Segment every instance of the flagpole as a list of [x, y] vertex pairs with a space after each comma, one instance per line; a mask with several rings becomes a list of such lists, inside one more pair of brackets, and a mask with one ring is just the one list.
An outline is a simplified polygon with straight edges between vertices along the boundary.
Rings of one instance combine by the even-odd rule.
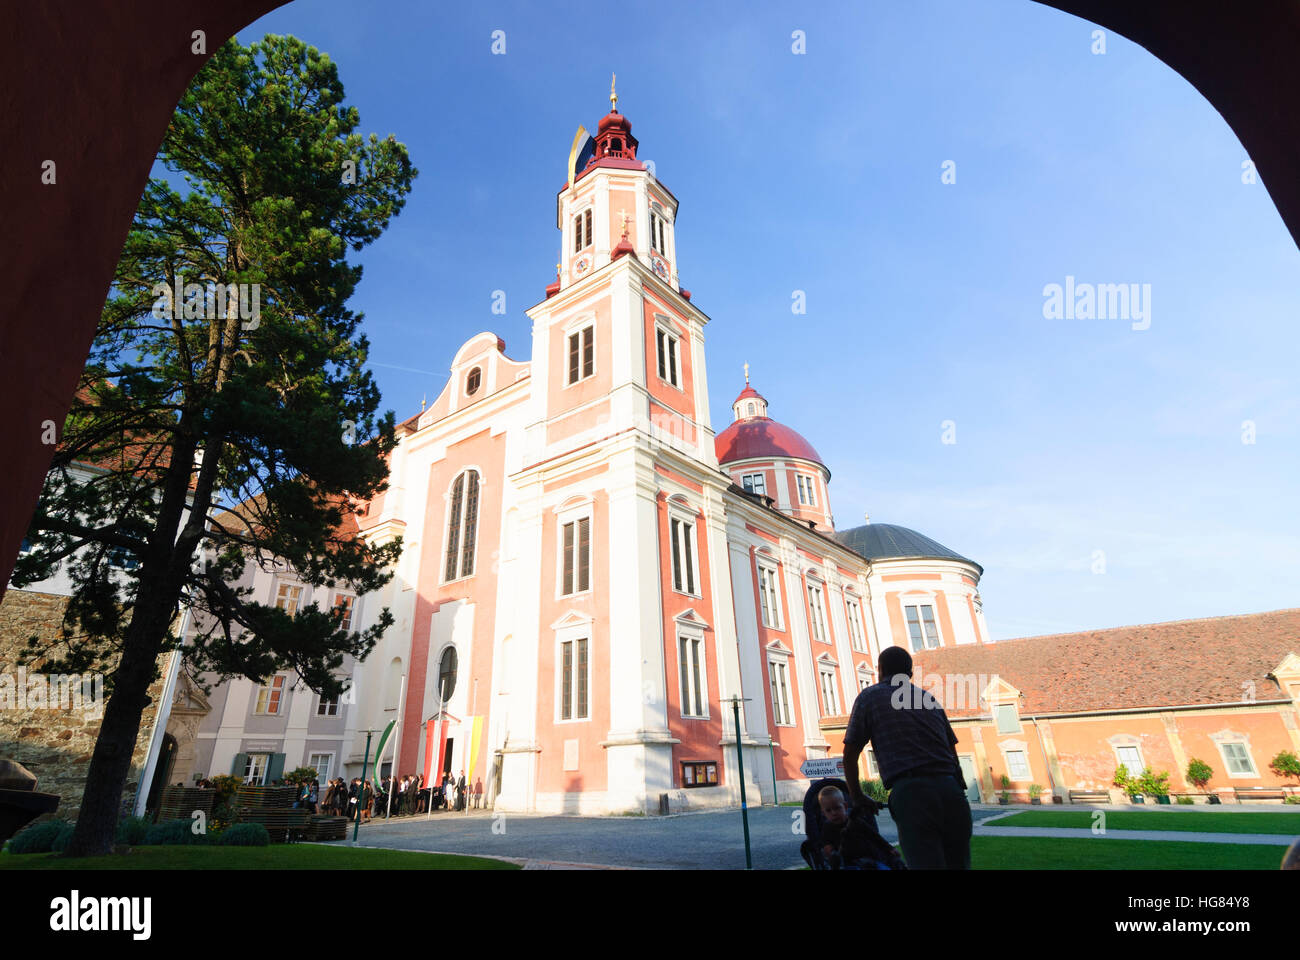
[[400, 742], [402, 711], [406, 684], [406, 675], [402, 674], [399, 696], [399, 702], [394, 732], [395, 738], [393, 764], [390, 773], [390, 779], [387, 800], [386, 821], [391, 818], [392, 797], [393, 789], [397, 781], [398, 767], [398, 759], [400, 755]]
[[437, 768], [440, 764], [441, 732], [443, 720], [444, 703], [443, 696], [444, 691], [443, 684], [439, 681], [439, 709], [436, 722], [434, 742], [431, 748], [432, 753], [430, 765], [431, 780], [429, 801], [425, 819], [430, 820], [433, 807], [433, 791], [432, 782], [437, 782], [439, 778], [439, 772]]
[[[477, 679], [475, 676], [473, 683], [471, 710], [469, 720], [469, 736], [468, 751], [471, 763], [477, 759], [473, 754], [474, 742], [475, 716], [477, 693]], [[466, 783], [464, 800], [465, 804], [464, 813], [468, 814], [470, 807], [470, 801], [473, 773], [473, 768], [466, 770]]]

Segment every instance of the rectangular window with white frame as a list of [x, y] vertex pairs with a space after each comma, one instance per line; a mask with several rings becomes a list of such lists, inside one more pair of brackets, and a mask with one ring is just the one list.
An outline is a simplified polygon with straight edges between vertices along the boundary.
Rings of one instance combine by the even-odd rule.
[[742, 475], [741, 479], [743, 489], [749, 493], [761, 496], [766, 496], [765, 483], [765, 474], [761, 473]]
[[302, 593], [302, 586], [281, 582], [278, 586], [277, 595], [275, 601], [275, 606], [286, 611], [291, 616], [296, 615]]
[[758, 569], [760, 608], [764, 627], [781, 630], [783, 626], [781, 611], [779, 588], [776, 570], [759, 563]]
[[904, 607], [912, 652], [937, 648], [941, 645], [941, 641], [932, 604], [912, 604]]
[[356, 597], [352, 595], [343, 593], [338, 593], [335, 597], [334, 608], [342, 614], [341, 630], [351, 631]]
[[1123, 765], [1131, 775], [1140, 774], [1144, 767], [1140, 749], [1135, 746], [1128, 745], [1114, 747], [1117, 759], [1117, 765]]
[[1024, 750], [1006, 750], [1005, 754], [1008, 767], [1008, 773], [1011, 780], [1016, 781], [1027, 781], [1032, 779]]
[[769, 657], [768, 664], [770, 685], [771, 687], [774, 722], [780, 726], [793, 726], [790, 692], [788, 659], [784, 657]]
[[243, 782], [247, 785], [263, 785], [269, 764], [269, 754], [247, 754], [243, 774]]
[[852, 648], [854, 652], [865, 653], [867, 652], [862, 626], [861, 610], [858, 601], [852, 598], [846, 598], [846, 610], [849, 635]]
[[652, 212], [650, 225], [651, 243], [652, 249], [662, 255], [667, 255], [665, 236], [665, 222], [664, 218], [657, 214]]
[[591, 558], [591, 517], [576, 517], [561, 524], [561, 595], [565, 596], [587, 592], [590, 588]]
[[678, 639], [679, 668], [681, 687], [681, 712], [683, 717], [704, 718], [708, 716], [708, 702], [707, 677], [705, 671], [705, 654], [703, 637], [682, 635]]
[[568, 375], [567, 384], [571, 385], [594, 375], [594, 326], [586, 326], [568, 336]]
[[1224, 760], [1228, 774], [1232, 777], [1257, 777], [1258, 773], [1246, 743], [1239, 741], [1223, 741], [1218, 743], [1219, 748]]
[[560, 675], [559, 720], [566, 721], [590, 719], [589, 691], [590, 687], [589, 638], [581, 637], [560, 641]]
[[574, 252], [576, 253], [591, 245], [593, 236], [592, 227], [592, 209], [588, 209], [575, 215], [573, 220]]
[[286, 676], [282, 675], [275, 675], [269, 682], [258, 687], [254, 710], [255, 714], [275, 715], [280, 713], [285, 687]]
[[681, 382], [679, 357], [681, 348], [679, 338], [671, 331], [661, 325], [656, 327], [656, 339], [657, 371], [660, 380], [668, 383], [675, 387], [680, 387]]
[[333, 753], [311, 753], [308, 765], [316, 770], [315, 780], [322, 782], [328, 781], [331, 777], [333, 772]]
[[826, 628], [822, 590], [820, 586], [811, 583], [807, 585], [807, 591], [809, 608], [810, 630], [813, 640], [825, 643], [831, 642]]
[[1013, 734], [1022, 732], [1016, 704], [1011, 703], [994, 705], [993, 712], [998, 734]]
[[339, 700], [335, 699], [329, 699], [322, 697], [318, 697], [316, 715], [320, 717], [336, 717], [338, 713]]
[[839, 716], [841, 713], [834, 667], [826, 664], [819, 664], [818, 669], [822, 696], [823, 716]]
[[696, 587], [696, 574], [697, 562], [695, 538], [695, 522], [674, 515], [670, 519], [670, 541], [673, 590], [690, 595], [698, 595]]
[[801, 474], [796, 474], [796, 478], [799, 504], [807, 506], [817, 506], [817, 502], [815, 490], [815, 482], [813, 477]]

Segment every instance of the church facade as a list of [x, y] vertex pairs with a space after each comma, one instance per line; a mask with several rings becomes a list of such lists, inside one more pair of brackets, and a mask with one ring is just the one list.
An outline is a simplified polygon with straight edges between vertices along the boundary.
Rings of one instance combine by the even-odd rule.
[[767, 399], [746, 381], [719, 431], [710, 409], [705, 344], [708, 318], [678, 281], [677, 199], [637, 158], [637, 142], [614, 97], [593, 138], [580, 129], [556, 206], [564, 256], [543, 300], [527, 311], [534, 329], [528, 360], [511, 359], [496, 334], [480, 333], [457, 350], [446, 387], [432, 405], [401, 424], [386, 493], [357, 509], [360, 534], [379, 542], [401, 535], [406, 545], [393, 582], [364, 606], [391, 609], [397, 622], [354, 676], [356, 731], [401, 719], [395, 771], [465, 774], [497, 809], [580, 813], [651, 812], [736, 804], [743, 765], [749, 803], [802, 796], [802, 761], [838, 752], [838, 736], [854, 697], [869, 682], [882, 644], [918, 650], [988, 642], [979, 602], [980, 565], [907, 528], [878, 523], [837, 531], [830, 505], [831, 471], [808, 440], [770, 417]]

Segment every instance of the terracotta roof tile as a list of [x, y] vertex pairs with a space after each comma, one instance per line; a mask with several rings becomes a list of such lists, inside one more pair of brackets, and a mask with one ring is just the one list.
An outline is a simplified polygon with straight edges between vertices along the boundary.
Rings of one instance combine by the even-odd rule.
[[[1268, 674], [1291, 652], [1300, 653], [1300, 608], [1255, 614], [1170, 622], [1018, 639], [989, 644], [951, 647], [917, 653], [915, 660], [922, 676], [937, 674], [996, 675], [1022, 692], [1021, 714], [1081, 712], [1243, 702], [1252, 686], [1255, 701], [1283, 699], [1287, 696]], [[951, 716], [974, 716], [980, 709], [948, 710]]]

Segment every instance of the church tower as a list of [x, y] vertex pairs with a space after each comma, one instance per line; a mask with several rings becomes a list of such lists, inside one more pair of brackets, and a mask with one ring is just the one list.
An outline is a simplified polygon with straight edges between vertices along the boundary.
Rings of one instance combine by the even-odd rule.
[[730, 711], [720, 700], [740, 692], [723, 500], [729, 481], [719, 469], [709, 411], [703, 332], [708, 320], [677, 282], [676, 199], [638, 156], [639, 145], [611, 83], [610, 108], [591, 137], [580, 127], [568, 156], [569, 175], [556, 200], [561, 249], [555, 280], [528, 314], [534, 324], [530, 395], [522, 445], [506, 471], [519, 496], [517, 515], [507, 518], [508, 561], [517, 564], [511, 657], [518, 666], [508, 692], [512, 720], [502, 783], [504, 808], [567, 811], [647, 810], [682, 777], [677, 767], [700, 752], [717, 757], [720, 742], [734, 742]]

